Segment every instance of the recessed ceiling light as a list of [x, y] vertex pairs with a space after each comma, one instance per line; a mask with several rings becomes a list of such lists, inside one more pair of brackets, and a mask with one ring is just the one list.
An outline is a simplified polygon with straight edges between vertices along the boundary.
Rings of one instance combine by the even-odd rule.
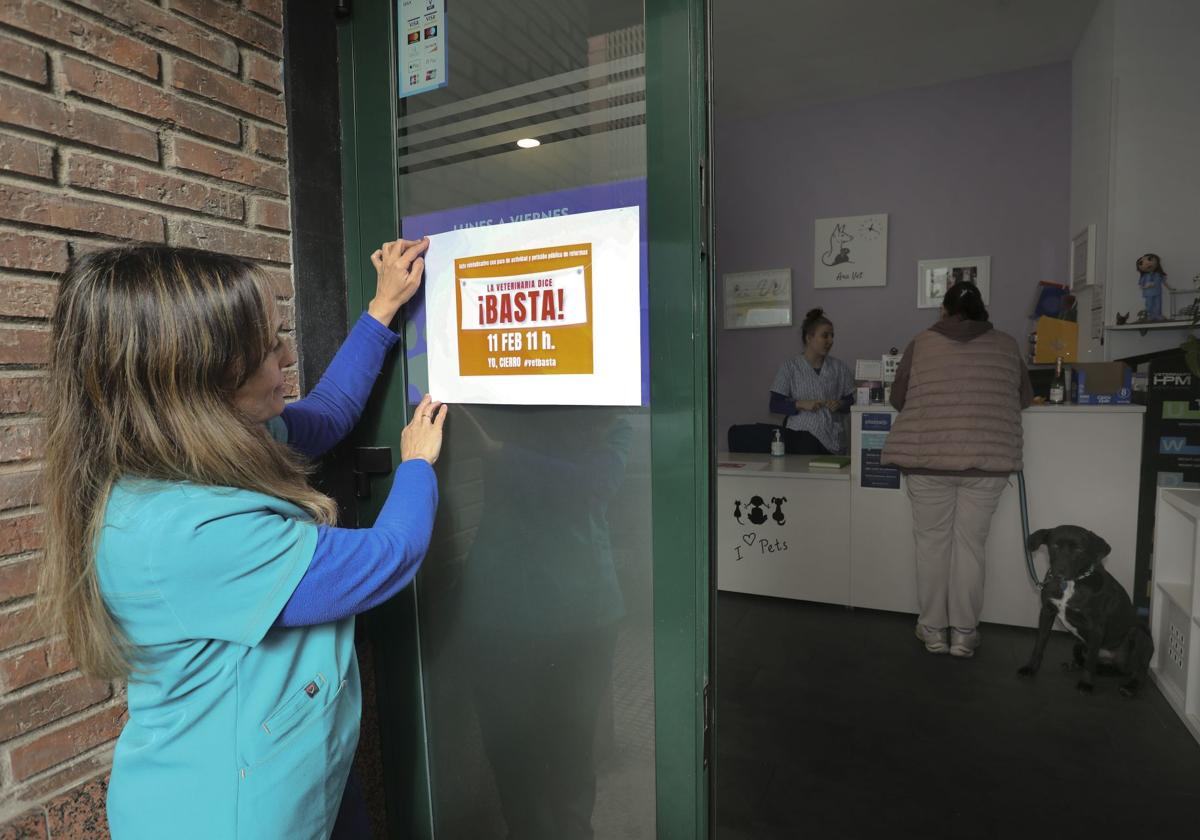
[[533, 138], [525, 138], [517, 140], [517, 146], [524, 149], [529, 149], [537, 147], [541, 145], [540, 140]]

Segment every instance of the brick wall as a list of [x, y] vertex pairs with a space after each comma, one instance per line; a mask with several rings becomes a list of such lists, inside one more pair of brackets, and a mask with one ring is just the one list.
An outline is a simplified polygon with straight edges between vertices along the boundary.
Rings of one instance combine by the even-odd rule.
[[230, 252], [262, 262], [276, 279], [288, 329], [292, 329], [287, 143], [282, 86], [282, 0], [0, 0], [0, 838], [107, 838], [102, 805], [113, 741], [124, 719], [124, 685], [81, 677], [60, 640], [43, 638], [30, 618], [44, 522], [35, 497], [35, 482], [44, 444], [42, 370], [48, 351], [47, 318], [56, 294], [56, 276], [76, 253], [128, 240], [164, 242]]

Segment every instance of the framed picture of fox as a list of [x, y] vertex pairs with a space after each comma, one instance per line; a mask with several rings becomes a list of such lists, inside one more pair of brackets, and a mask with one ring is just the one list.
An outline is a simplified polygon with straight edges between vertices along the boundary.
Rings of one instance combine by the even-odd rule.
[[887, 244], [887, 214], [868, 215], [819, 219], [815, 220], [814, 263], [814, 288], [886, 286]]

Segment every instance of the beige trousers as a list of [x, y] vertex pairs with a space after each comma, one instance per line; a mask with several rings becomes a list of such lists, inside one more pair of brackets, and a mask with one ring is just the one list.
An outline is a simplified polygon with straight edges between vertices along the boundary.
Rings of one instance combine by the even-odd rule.
[[912, 505], [919, 607], [919, 623], [937, 629], [955, 627], [965, 630], [976, 627], [983, 605], [985, 565], [985, 548], [992, 517], [1007, 481], [1006, 477], [972, 477], [945, 475], [910, 475], [906, 477], [906, 490]]

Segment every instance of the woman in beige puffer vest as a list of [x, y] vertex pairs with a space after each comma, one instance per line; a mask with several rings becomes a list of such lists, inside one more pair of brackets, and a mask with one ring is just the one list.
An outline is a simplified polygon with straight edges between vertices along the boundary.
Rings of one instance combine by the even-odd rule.
[[915, 633], [930, 653], [970, 657], [979, 644], [978, 620], [983, 600], [985, 546], [992, 516], [1010, 474], [1022, 468], [1022, 408], [1031, 404], [1033, 395], [1028, 373], [1014, 338], [992, 328], [978, 288], [971, 282], [956, 283], [944, 296], [941, 320], [910, 342], [898, 369], [890, 397], [898, 413], [881, 456], [881, 463], [900, 467], [905, 474], [907, 492], [912, 504], [920, 613]]

